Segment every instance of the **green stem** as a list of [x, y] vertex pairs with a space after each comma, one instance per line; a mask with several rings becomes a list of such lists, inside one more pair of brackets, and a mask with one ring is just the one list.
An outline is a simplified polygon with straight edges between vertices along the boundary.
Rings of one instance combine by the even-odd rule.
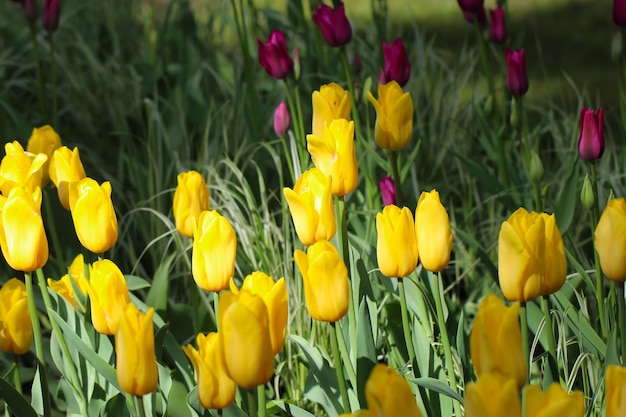
[[[447, 372], [451, 387], [454, 392], [458, 392], [454, 364], [451, 351], [451, 347], [448, 334], [443, 311], [442, 302], [444, 295], [442, 289], [440, 274], [435, 274], [429, 271], [429, 275], [434, 285], [434, 295], [436, 307], [438, 323], [444, 349], [444, 354], [447, 367]], [[462, 416], [460, 404], [455, 400], [452, 401], [456, 416]]]
[[57, 98], [58, 98], [57, 91], [56, 65], [55, 47], [54, 36], [53, 32], [49, 32], [50, 58], [51, 67], [52, 89], [52, 115], [53, 125], [55, 129], [58, 129], [58, 125]]
[[407, 307], [406, 296], [406, 292], [403, 278], [398, 278], [398, 291], [399, 291], [401, 307], [402, 323], [405, 341], [413, 374], [415, 376], [415, 370], [416, 366], [415, 361], [415, 351], [412, 339], [411, 330], [411, 321], [409, 321], [409, 316]]
[[299, 88], [297, 82], [295, 86], [294, 85], [295, 96], [296, 112], [299, 131], [300, 136], [300, 140], [306, 145], [306, 139], [302, 109]]
[[475, 29], [476, 27], [478, 41], [480, 54], [488, 84], [489, 92], [493, 105], [493, 109], [497, 114], [498, 110], [498, 107], [492, 70], [487, 53], [486, 44], [480, 24], [476, 18], [475, 21]]
[[37, 79], [38, 87], [38, 94], [43, 117], [47, 122], [48, 118], [47, 108], [45, 100], [45, 95], [41, 65], [39, 53], [39, 49], [37, 39], [37, 30], [34, 21], [28, 21], [29, 26], [31, 38], [33, 49], [34, 58], [36, 66]]
[[597, 298], [601, 329], [602, 335], [604, 340], [608, 340], [608, 328], [606, 320], [603, 279], [603, 276], [598, 253], [595, 249], [595, 231], [599, 218], [598, 186], [597, 179], [597, 170], [596, 165], [593, 161], [591, 164], [591, 182], [594, 199], [594, 203], [591, 214], [592, 220], [592, 233], [594, 244], [594, 256], [596, 280], [596, 298]]
[[519, 310], [521, 326], [522, 344], [522, 349], [524, 353], [525, 365], [527, 369], [527, 375], [528, 375], [526, 383], [528, 383], [530, 376], [529, 364], [530, 362], [529, 341], [528, 330], [527, 313], [526, 306], [526, 302], [522, 302], [520, 305], [520, 310]]
[[388, 158], [391, 171], [395, 186], [396, 194], [396, 205], [401, 208], [403, 204], [402, 185], [401, 178], [399, 172], [398, 164], [399, 162], [400, 156], [398, 151], [389, 151]]
[[549, 301], [548, 296], [542, 296], [541, 300], [542, 308], [545, 320], [545, 330], [547, 334], [548, 342], [548, 349], [551, 359], [549, 363], [554, 381], [558, 381], [559, 377], [558, 370], [558, 365], [556, 351], [556, 347], [552, 323], [549, 306]]
[[338, 340], [339, 348], [350, 382], [353, 388], [357, 387], [357, 383], [356, 374], [354, 368], [352, 364], [342, 330], [341, 329], [340, 323], [336, 323], [335, 328], [337, 340]]
[[301, 127], [294, 129], [296, 134], [296, 144], [299, 162], [300, 164], [300, 170], [302, 171], [306, 165], [307, 154], [306, 145], [306, 139], [304, 136], [304, 129], [298, 115], [298, 110], [295, 104], [292, 93], [291, 88], [287, 80], [284, 80], [287, 93], [288, 104], [290, 112], [296, 120], [296, 124]]
[[146, 417], [145, 405], [144, 404], [143, 397], [141, 396], [135, 396], [136, 407], [137, 409], [138, 417]]
[[[49, 233], [48, 234], [52, 241], [52, 253], [58, 254], [62, 253], [62, 248], [57, 231], [51, 204], [52, 200], [50, 189], [49, 187], [44, 191], [45, 195], [43, 203], [45, 214], [46, 220], [44, 223]], [[54, 198], [57, 198], [55, 194]], [[53, 192], [56, 194], [56, 191]]]
[[356, 360], [356, 343], [357, 338], [356, 327], [356, 307], [354, 301], [354, 289], [353, 282], [351, 278], [351, 267], [348, 236], [347, 225], [347, 217], [344, 196], [338, 196], [338, 202], [340, 229], [341, 254], [344, 262], [347, 269], [350, 282], [351, 291], [348, 315], [349, 321], [349, 336], [351, 352], [351, 358], [353, 362]]
[[258, 417], [258, 407], [256, 399], [256, 396], [253, 390], [245, 390], [247, 391], [248, 403], [248, 407], [249, 407], [248, 411], [249, 417]]
[[257, 386], [258, 408], [258, 417], [265, 417], [266, 415], [266, 404], [265, 385], [262, 384]]
[[626, 365], [626, 301], [624, 295], [624, 283], [618, 283], [617, 288], [617, 297], [619, 320], [620, 335], [621, 345], [621, 365], [624, 366]]
[[33, 329], [33, 335], [35, 343], [36, 356], [39, 363], [40, 378], [43, 399], [44, 417], [51, 417], [51, 400], [49, 394], [47, 375], [47, 371], [45, 361], [45, 354], [43, 344], [42, 332], [34, 297], [34, 291], [32, 279], [32, 274], [29, 272], [25, 272], [25, 283], [27, 295], [27, 301]]
[[341, 49], [341, 59], [343, 64], [350, 97], [352, 104], [352, 117], [354, 121], [355, 125], [355, 132], [357, 138], [362, 138], [361, 129], [357, 103], [352, 80], [350, 66], [346, 55], [347, 51], [344, 46]]
[[339, 352], [337, 338], [336, 323], [330, 323], [331, 327], [331, 344], [332, 350], [337, 376], [339, 388], [341, 395], [343, 410], [346, 413], [350, 413], [351, 411], [349, 400], [347, 392], [343, 370], [343, 366]]

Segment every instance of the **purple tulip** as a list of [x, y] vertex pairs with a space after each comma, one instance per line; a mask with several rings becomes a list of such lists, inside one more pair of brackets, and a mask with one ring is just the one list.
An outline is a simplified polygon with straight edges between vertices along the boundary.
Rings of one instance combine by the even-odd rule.
[[384, 84], [391, 81], [395, 81], [402, 87], [409, 81], [411, 67], [406, 52], [405, 47], [401, 38], [397, 38], [389, 47], [386, 42], [383, 42], [383, 51], [385, 63], [384, 70]]
[[605, 147], [604, 137], [603, 132], [604, 128], [603, 117], [603, 109], [601, 106], [596, 114], [593, 110], [584, 107], [581, 109], [580, 120], [580, 132], [579, 147], [578, 145], [580, 156], [587, 161], [593, 161], [599, 159], [603, 154]]
[[324, 38], [329, 45], [333, 47], [337, 47], [347, 44], [352, 39], [352, 31], [351, 26], [345, 14], [344, 6], [343, 2], [339, 4], [337, 10], [325, 4], [313, 11], [313, 20], [319, 28]]
[[382, 180], [378, 183], [381, 193], [384, 206], [393, 205], [397, 204], [395, 183], [394, 183], [393, 179], [385, 175], [383, 175]]
[[60, 11], [60, 0], [45, 0], [44, 4], [43, 19], [43, 28], [49, 32], [53, 32], [58, 28]]
[[528, 91], [529, 83], [525, 66], [525, 52], [523, 48], [521, 49], [512, 51], [507, 47], [505, 51], [506, 67], [506, 84], [507, 88], [512, 95], [516, 97], [519, 97], [523, 95]]
[[484, 8], [484, 0], [457, 0], [458, 3], [462, 11], [467, 12], [473, 13], [477, 12], [481, 9]]
[[280, 137], [284, 136], [288, 129], [291, 121], [289, 111], [285, 102], [281, 100], [281, 102], [277, 107], [274, 113], [274, 117], [273, 122], [275, 133]]
[[35, 0], [12, 0], [13, 2], [20, 3], [22, 6], [24, 15], [27, 20], [32, 21], [36, 20], [39, 14], [38, 10], [37, 1]]
[[481, 8], [474, 12], [473, 12], [462, 10], [464, 18], [465, 18], [467, 22], [474, 24], [477, 20], [481, 27], [485, 26], [487, 22], [486, 12], [483, 6]]
[[622, 27], [626, 26], [626, 0], [614, 0], [613, 5], [613, 19], [616, 25]]
[[491, 23], [490, 28], [490, 39], [495, 43], [503, 43], [506, 39], [508, 35], [506, 25], [504, 9], [502, 6], [498, 6], [495, 10], [490, 10]]
[[257, 37], [258, 51], [258, 58], [260, 63], [269, 75], [276, 79], [284, 79], [293, 71], [293, 61], [288, 51], [284, 35], [280, 30], [273, 30], [264, 45]]

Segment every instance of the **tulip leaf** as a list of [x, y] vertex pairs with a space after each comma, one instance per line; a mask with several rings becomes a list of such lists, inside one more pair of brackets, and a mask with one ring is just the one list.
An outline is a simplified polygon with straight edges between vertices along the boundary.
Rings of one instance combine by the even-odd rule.
[[187, 391], [181, 381], [172, 380], [172, 384], [167, 397], [167, 404], [165, 413], [165, 417], [191, 417], [192, 414], [187, 401]]
[[447, 384], [440, 380], [428, 377], [422, 377], [418, 378], [408, 378], [408, 380], [418, 386], [420, 386], [428, 389], [442, 394], [457, 401], [462, 404], [464, 403], [463, 398], [457, 393], [452, 390]]
[[128, 407], [126, 401], [126, 397], [123, 393], [119, 393], [108, 399], [101, 411], [99, 415], [101, 417], [125, 417], [129, 415]]
[[558, 228], [562, 235], [568, 230], [573, 220], [578, 198], [579, 196], [578, 187], [580, 171], [578, 168], [578, 162], [579, 158], [574, 158], [575, 160], [570, 169], [559, 197], [555, 209], [556, 220]]
[[141, 289], [150, 287], [151, 284], [148, 281], [141, 277], [133, 275], [124, 275], [129, 291], [135, 291]]
[[11, 410], [13, 414], [22, 417], [38, 417], [38, 415], [34, 409], [29, 403], [15, 388], [12, 384], [2, 377], [0, 377], [0, 396], [6, 403]]
[[270, 401], [267, 406], [275, 406], [281, 410], [287, 413], [288, 416], [297, 417], [314, 417], [314, 415], [307, 411], [301, 408], [294, 405], [281, 400], [277, 401]]
[[559, 310], [563, 312], [566, 322], [574, 334], [581, 336], [580, 339], [586, 349], [594, 352], [599, 355], [604, 355], [606, 351], [606, 344], [595, 331], [592, 327], [589, 321], [589, 318], [585, 316], [579, 307], [575, 306], [560, 292], [557, 292], [552, 295], [552, 298], [559, 307]]
[[376, 350], [374, 344], [374, 337], [372, 333], [368, 303], [367, 299], [363, 299], [360, 304], [357, 320], [357, 367], [356, 371], [357, 377], [357, 390], [359, 402], [362, 405], [366, 404], [365, 397], [365, 384], [372, 370], [376, 364]]
[[461, 240], [475, 250], [478, 257], [482, 262], [483, 265], [486, 266], [491, 276], [496, 284], [498, 281], [498, 272], [497, 268], [491, 259], [489, 255], [484, 249], [484, 245], [480, 243], [471, 235], [467, 233], [460, 228], [455, 226], [456, 225], [451, 225], [454, 231], [455, 235], [461, 238]]
[[169, 283], [169, 273], [172, 263], [178, 254], [176, 251], [162, 261], [155, 273], [150, 288], [146, 297], [145, 303], [150, 306], [154, 307], [157, 312], [161, 312], [166, 310], [167, 306]]
[[196, 385], [188, 394], [186, 397], [186, 401], [189, 406], [192, 410], [196, 412], [197, 415], [201, 416], [205, 415], [204, 414], [205, 409], [202, 406], [199, 401], [198, 392], [198, 386]]

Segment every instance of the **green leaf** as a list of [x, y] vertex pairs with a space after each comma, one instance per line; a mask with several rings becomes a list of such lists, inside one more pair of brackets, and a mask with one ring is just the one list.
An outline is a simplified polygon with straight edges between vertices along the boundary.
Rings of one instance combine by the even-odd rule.
[[38, 415], [26, 399], [14, 388], [12, 384], [0, 376], [0, 396], [6, 403], [13, 413], [14, 415], [22, 417], [38, 417]]
[[185, 386], [180, 381], [172, 380], [172, 384], [167, 399], [167, 406], [165, 414], [165, 417], [191, 417], [192, 414], [187, 401], [187, 392]]
[[148, 281], [141, 277], [133, 275], [127, 275], [123, 276], [125, 277], [129, 291], [133, 291], [141, 289], [150, 287], [151, 284]]
[[428, 377], [422, 377], [420, 378], [409, 378], [408, 380], [413, 383], [417, 385], [442, 394], [457, 401], [462, 404], [464, 403], [464, 400], [446, 384], [440, 380]]
[[578, 191], [579, 176], [578, 161], [581, 158], [574, 158], [575, 162], [573, 163], [561, 192], [555, 209], [556, 221], [561, 234], [564, 234], [569, 228], [573, 220], [577, 201], [579, 196]]
[[161, 312], [166, 310], [167, 304], [169, 285], [169, 274], [172, 263], [178, 254], [177, 252], [173, 252], [160, 264], [154, 275], [150, 289], [146, 297], [145, 303], [150, 306], [154, 307], [156, 311]]
[[281, 410], [287, 413], [288, 416], [295, 417], [314, 417], [314, 415], [307, 411], [301, 408], [294, 405], [281, 400], [279, 401], [270, 401], [267, 406], [276, 406]]
[[366, 404], [365, 395], [365, 385], [370, 374], [376, 363], [376, 353], [369, 314], [369, 310], [367, 300], [363, 299], [360, 305], [357, 320], [357, 367], [356, 371], [357, 379], [357, 390], [359, 402], [362, 405]]
[[126, 402], [126, 396], [122, 393], [118, 393], [118, 394], [110, 398], [105, 404], [100, 413], [100, 417], [124, 417], [129, 416], [128, 408]]

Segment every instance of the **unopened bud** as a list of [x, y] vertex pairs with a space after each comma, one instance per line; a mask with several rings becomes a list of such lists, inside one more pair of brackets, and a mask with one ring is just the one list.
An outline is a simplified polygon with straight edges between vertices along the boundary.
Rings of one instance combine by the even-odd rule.
[[292, 55], [293, 65], [294, 77], [297, 82], [300, 78], [301, 72], [300, 51], [298, 47], [296, 47], [293, 51]]
[[588, 175], [588, 173], [585, 177], [581, 191], [580, 197], [582, 202], [583, 206], [589, 210], [591, 210], [595, 203], [595, 199], [594, 197], [592, 185]]
[[535, 184], [539, 184], [542, 179], [544, 174], [544, 170], [542, 162], [538, 154], [534, 151], [531, 152], [530, 169], [530, 177], [531, 181]]
[[612, 39], [611, 44], [611, 55], [614, 60], [618, 60], [621, 57], [623, 49], [623, 33], [621, 27], [615, 34]]

